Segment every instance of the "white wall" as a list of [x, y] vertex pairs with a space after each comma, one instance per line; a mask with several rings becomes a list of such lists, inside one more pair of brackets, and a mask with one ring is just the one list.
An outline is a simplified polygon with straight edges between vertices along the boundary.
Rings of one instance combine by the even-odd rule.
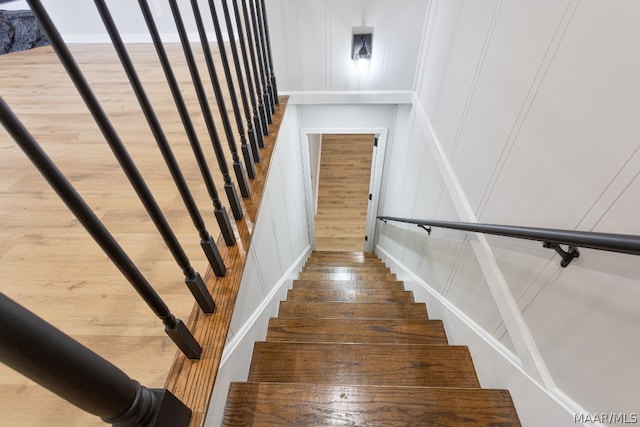
[[[634, 234], [640, 234], [637, 214], [640, 197], [640, 120], [640, 84], [640, 42], [638, 20], [640, 5], [632, 0], [603, 3], [593, 0], [548, 0], [536, 2], [504, 2], [496, 0], [438, 0], [431, 2], [419, 65], [416, 104], [404, 139], [397, 139], [388, 152], [381, 212], [387, 215], [454, 220], [464, 216], [455, 202], [462, 196], [469, 202], [473, 215], [481, 222]], [[590, 412], [640, 412], [640, 342], [636, 336], [640, 319], [640, 264], [636, 257], [585, 250], [566, 270], [560, 267], [557, 255], [537, 243], [490, 237], [491, 248], [559, 389]], [[468, 243], [473, 238], [457, 231], [435, 230], [430, 238], [419, 228], [390, 224], [380, 227], [379, 245], [506, 346], [513, 348], [482, 274], [482, 270]], [[460, 183], [460, 192], [444, 184], [438, 170], [447, 162]], [[527, 406], [527, 395], [515, 395], [516, 405]], [[442, 159], [434, 149], [439, 145], [444, 155]], [[557, 423], [572, 424], [570, 416]], [[481, 381], [492, 377], [480, 371]]]
[[[412, 90], [422, 27], [424, 22], [427, 2], [423, 0], [266, 0], [267, 12], [273, 48], [274, 67], [278, 80], [278, 89], [284, 91], [400, 90]], [[352, 27], [373, 27], [373, 54], [368, 74], [358, 74], [351, 59]]]
[[[93, 1], [79, 0], [43, 0], [43, 4], [62, 36], [68, 43], [106, 43], [110, 42], [109, 38]], [[107, 5], [125, 42], [151, 42], [150, 37], [139, 7], [136, 1], [126, 0], [107, 0]], [[166, 42], [178, 42], [179, 40], [169, 5], [168, 0], [149, 0], [149, 4], [159, 31]], [[192, 40], [197, 40], [197, 30], [189, 0], [179, 0], [178, 3], [185, 26]], [[210, 11], [207, 0], [199, 0], [200, 9], [210, 41], [216, 41]], [[223, 18], [221, 0], [215, 0], [216, 10], [221, 20]], [[225, 24], [223, 22], [223, 39], [228, 40]], [[29, 8], [25, 1], [19, 1], [25, 5], [25, 9]]]
[[265, 189], [252, 237], [227, 340], [206, 420], [206, 426], [219, 426], [223, 412], [230, 381], [246, 381], [254, 342], [265, 340], [268, 318], [277, 316], [278, 302], [286, 298], [286, 292], [291, 286], [311, 250], [310, 231], [312, 221], [307, 214], [308, 197], [305, 193], [305, 182], [310, 179], [309, 170], [303, 170], [303, 147], [299, 132], [297, 108], [289, 105], [283, 119], [266, 181]]
[[0, 9], [9, 10], [29, 10], [30, 8], [25, 0], [16, 0], [14, 1], [10, 1], [7, 3], [0, 4]]

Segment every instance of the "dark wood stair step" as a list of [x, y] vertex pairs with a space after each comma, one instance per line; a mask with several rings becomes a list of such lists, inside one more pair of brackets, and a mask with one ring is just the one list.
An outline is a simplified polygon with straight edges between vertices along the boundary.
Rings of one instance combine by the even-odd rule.
[[337, 289], [338, 290], [373, 290], [377, 289], [384, 290], [404, 290], [404, 286], [402, 282], [395, 280], [382, 281], [370, 280], [329, 280], [297, 279], [293, 281], [293, 289], [302, 288]]
[[324, 280], [361, 280], [384, 281], [392, 281], [397, 279], [395, 274], [387, 272], [364, 271], [362, 272], [336, 273], [332, 273], [309, 271], [303, 271], [299, 273], [299, 279]]
[[315, 251], [310, 255], [309, 260], [345, 260], [360, 261], [364, 261], [368, 259], [379, 260], [378, 256], [372, 253], [368, 252], [352, 252], [330, 251]]
[[247, 381], [264, 382], [295, 382], [324, 384], [379, 385], [480, 388], [468, 349], [464, 346], [404, 344], [354, 344], [332, 343], [256, 342]]
[[328, 301], [355, 302], [386, 302], [393, 303], [400, 302], [413, 303], [414, 300], [412, 291], [396, 291], [374, 290], [356, 290], [314, 289], [297, 288], [288, 290], [287, 297], [287, 301], [313, 301], [317, 302]]
[[425, 303], [359, 303], [337, 302], [313, 302], [281, 301], [279, 308], [279, 317], [285, 318], [296, 317], [339, 318], [375, 318], [379, 319], [383, 318], [402, 319], [428, 319], [427, 309]]
[[266, 341], [324, 342], [359, 343], [383, 343], [444, 345], [448, 343], [442, 320], [394, 319], [337, 319], [315, 318], [270, 318]]
[[306, 265], [302, 271], [308, 273], [312, 272], [323, 273], [330, 273], [334, 274], [339, 273], [350, 273], [355, 274], [368, 272], [381, 274], [386, 273], [391, 273], [390, 269], [384, 265], [368, 266], [350, 266], [338, 265], [334, 266], [318, 265]]
[[368, 425], [391, 426], [423, 425], [428, 426], [468, 427], [504, 426], [519, 427], [520, 422], [508, 391], [487, 389], [373, 386], [338, 386], [286, 383], [250, 383], [231, 383], [222, 425], [227, 426], [253, 425], [258, 426], [356, 426]]
[[367, 259], [363, 261], [341, 260], [316, 260], [310, 259], [306, 262], [305, 267], [318, 267], [322, 266], [327, 267], [359, 267], [363, 266], [380, 267], [388, 267], [381, 260], [377, 259]]

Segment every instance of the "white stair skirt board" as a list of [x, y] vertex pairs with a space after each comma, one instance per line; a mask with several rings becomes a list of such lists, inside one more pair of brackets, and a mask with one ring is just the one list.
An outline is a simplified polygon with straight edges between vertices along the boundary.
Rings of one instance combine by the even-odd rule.
[[293, 281], [302, 269], [312, 249], [308, 245], [291, 266], [283, 275], [254, 312], [233, 337], [224, 349], [205, 423], [206, 427], [219, 426], [221, 423], [230, 383], [234, 381], [246, 381], [249, 370], [254, 342], [263, 341], [266, 337], [267, 326], [270, 318], [277, 316], [279, 301], [286, 299], [286, 292], [292, 287]]

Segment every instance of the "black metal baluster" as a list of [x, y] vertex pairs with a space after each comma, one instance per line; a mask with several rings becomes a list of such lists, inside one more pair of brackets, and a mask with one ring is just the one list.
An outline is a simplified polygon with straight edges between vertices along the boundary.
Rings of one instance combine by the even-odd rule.
[[[190, 290], [198, 289], [194, 297], [198, 298], [198, 293], [208, 292], [200, 275], [193, 269], [187, 256], [161, 210], [115, 129], [105, 113], [55, 26], [43, 6], [40, 0], [27, 0], [34, 14], [47, 35], [50, 43], [94, 118], [111, 149], [161, 235], [166, 244], [185, 276], [185, 282]], [[209, 313], [210, 306], [202, 309]]]
[[[245, 39], [242, 29], [241, 14], [237, 4], [237, 0], [232, 0], [239, 40], [247, 82], [249, 92], [253, 111], [253, 119], [255, 127], [258, 148], [264, 148], [264, 142], [262, 129], [263, 125], [261, 117], [259, 113], [255, 92], [255, 87], [253, 83]], [[254, 150], [254, 160], [259, 163], [260, 160], [260, 152]]]
[[276, 101], [272, 81], [272, 76], [270, 59], [268, 55], [268, 44], [266, 28], [265, 29], [266, 19], [263, 13], [263, 4], [260, 0], [256, 0], [256, 13], [260, 32], [265, 71], [268, 86], [268, 91], [271, 103], [271, 107], [272, 113], [275, 113], [275, 107]]
[[255, 43], [259, 66], [262, 83], [263, 95], [262, 93], [263, 99], [267, 113], [267, 120], [269, 124], [272, 124], [272, 116], [274, 112], [271, 97], [269, 80], [267, 74], [265, 62], [264, 47], [262, 43], [262, 39], [261, 30], [259, 25], [257, 12], [254, 0], [249, 0], [250, 10], [253, 24]]
[[99, 417], [105, 422], [121, 426], [146, 425], [168, 425], [176, 427], [187, 427], [192, 414], [191, 410], [166, 389], [149, 389], [132, 379], [114, 365], [6, 296], [0, 292], [0, 361], [81, 409]]
[[[215, 6], [214, 1], [210, 0], [209, 5], [210, 9], [220, 55], [232, 105], [234, 116], [236, 120], [236, 125], [240, 134], [241, 140], [241, 147], [245, 164], [247, 169], [247, 173], [250, 179], [256, 179], [256, 174], [254, 160], [251, 152], [251, 148], [247, 143], [244, 126], [241, 113], [231, 72], [222, 34], [221, 25]], [[246, 100], [246, 95], [241, 74], [238, 83], [239, 88], [243, 97], [243, 104]], [[255, 135], [249, 134], [252, 141], [255, 145]], [[253, 127], [249, 119], [250, 130], [253, 131]], [[192, 3], [197, 3], [197, 0], [192, 0]], [[232, 38], [231, 43], [234, 49], [233, 40]], [[229, 34], [233, 37], [233, 31]]]
[[139, 3], [162, 67], [184, 127], [206, 186], [209, 195], [213, 203], [215, 216], [223, 237], [227, 246], [232, 246], [236, 244], [234, 233], [226, 210], [219, 199], [219, 195], [210, 171], [196, 131], [192, 121], [185, 101], [181, 93], [179, 85], [172, 68], [158, 30], [146, 1], [141, 1]]
[[265, 136], [269, 135], [268, 107], [265, 105], [263, 96], [262, 83], [257, 63], [258, 61], [259, 55], [254, 45], [255, 38], [252, 35], [252, 24], [247, 5], [245, 0], [240, 0], [242, 5], [243, 15], [245, 22], [245, 27], [247, 34], [247, 42], [249, 47], [256, 90], [256, 95], [258, 99], [258, 104], [261, 117], [263, 134]]
[[[191, 0], [192, 8], [202, 47], [218, 107], [219, 112], [222, 120], [224, 130], [232, 156], [233, 162], [233, 166], [242, 197], [246, 198], [250, 197], [250, 192], [244, 168], [240, 159], [225, 103], [224, 98], [213, 60], [206, 32], [198, 4], [198, 0]], [[174, 20], [180, 21], [179, 28], [179, 33], [183, 31], [184, 37], [188, 42], [188, 37], [181, 18], [178, 5], [176, 0], [168, 0], [172, 9], [177, 11], [174, 14]], [[183, 36], [181, 33], [181, 40]]]
[[[216, 276], [220, 277], [225, 275], [226, 268], [214, 240], [207, 230], [206, 226], [170, 145], [141, 82], [112, 17], [106, 5], [104, 0], [93, 0], [97, 8], [131, 84], [158, 146], [168, 167], [189, 214], [198, 232], [201, 239], [200, 243], [211, 266]], [[213, 312], [215, 304], [207, 289], [204, 287], [191, 290], [199, 304], [205, 312]]]
[[[249, 102], [247, 96], [244, 79], [241, 67], [238, 51], [235, 40], [231, 18], [228, 6], [226, 1], [222, 1], [223, 12], [225, 20], [227, 32], [230, 39], [230, 46], [236, 72], [236, 76], [240, 90], [241, 98], [249, 135], [251, 152], [253, 160], [259, 162], [260, 156], [256, 133], [252, 121]], [[215, 7], [212, 0], [210, 0], [210, 7], [214, 16], [214, 23], [217, 19], [217, 14], [215, 14]], [[241, 121], [239, 110], [236, 115], [237, 119]], [[219, 45], [222, 43], [219, 40]], [[222, 47], [220, 49], [222, 53]]]
[[[14, 114], [4, 100], [0, 96], [0, 121], [21, 148], [80, 222], [153, 311], [163, 322], [166, 332], [186, 356], [192, 359], [199, 359], [201, 351], [201, 347], [181, 320], [176, 318], [118, 243], [61, 172], [42, 149]], [[34, 11], [34, 5], [30, 5]]]
[[265, 0], [258, 0], [261, 4], [262, 17], [264, 25], [264, 34], [266, 43], [269, 65], [270, 77], [272, 93], [273, 98], [276, 105], [280, 104], [279, 103], [277, 87], [276, 78], [274, 70], [272, 52], [271, 47], [269, 30], [268, 25], [268, 21], [266, 13], [266, 9]]
[[[212, 144], [224, 182], [225, 191], [227, 195], [233, 215], [236, 220], [241, 220], [243, 217], [242, 209], [233, 183], [230, 175], [222, 145], [215, 126], [212, 115], [191, 47], [177, 5], [174, 1], [170, 1], [170, 4], [178, 30], [181, 42], [190, 72], [194, 86]], [[146, 0], [138, 0], [141, 6]]]

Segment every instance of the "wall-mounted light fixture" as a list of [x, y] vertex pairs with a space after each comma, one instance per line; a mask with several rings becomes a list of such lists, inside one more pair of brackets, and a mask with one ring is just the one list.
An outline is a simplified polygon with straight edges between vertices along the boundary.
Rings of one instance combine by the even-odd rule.
[[355, 68], [358, 74], [365, 75], [369, 73], [372, 54], [372, 47], [373, 29], [369, 27], [357, 27], [352, 29], [352, 35], [351, 58], [354, 62]]
[[372, 31], [368, 31], [356, 32], [354, 28], [352, 40], [352, 58], [355, 62], [362, 60], [370, 60], [372, 56]]

